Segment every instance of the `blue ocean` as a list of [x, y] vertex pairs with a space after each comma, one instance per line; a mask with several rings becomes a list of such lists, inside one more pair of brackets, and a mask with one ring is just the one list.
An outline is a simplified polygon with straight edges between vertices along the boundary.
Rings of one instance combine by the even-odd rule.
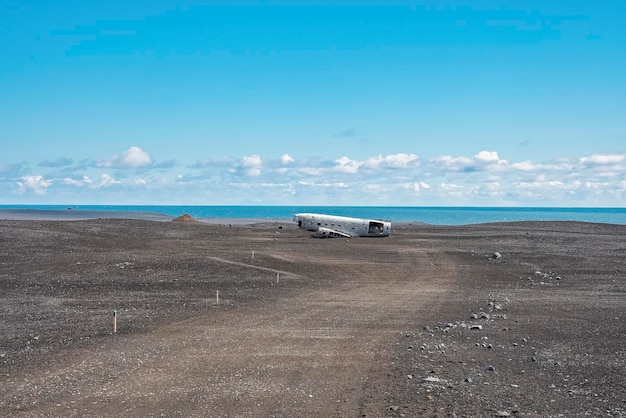
[[578, 221], [626, 225], [626, 208], [552, 208], [530, 207], [380, 207], [358, 206], [162, 206], [154, 205], [142, 206], [74, 205], [70, 206], [54, 205], [0, 205], [0, 219], [6, 219], [8, 214], [14, 216], [24, 214], [23, 218], [36, 218], [43, 213], [48, 218], [90, 218], [94, 217], [131, 218], [166, 220], [186, 214], [198, 219], [222, 218], [243, 220], [248, 219], [291, 219], [293, 214], [305, 212], [321, 213], [364, 218], [388, 220], [394, 222], [418, 222], [437, 225], [461, 225], [494, 222], [527, 221]]

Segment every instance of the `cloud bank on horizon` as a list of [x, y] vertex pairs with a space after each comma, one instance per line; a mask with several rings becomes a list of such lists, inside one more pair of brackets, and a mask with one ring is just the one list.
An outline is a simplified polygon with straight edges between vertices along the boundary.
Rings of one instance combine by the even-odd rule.
[[0, 176], [14, 201], [37, 204], [95, 203], [201, 205], [379, 205], [412, 206], [444, 205], [521, 206], [612, 206], [626, 198], [626, 154], [596, 154], [575, 158], [560, 158], [549, 161], [508, 161], [501, 158], [496, 151], [481, 151], [472, 156], [458, 156], [444, 155], [429, 159], [406, 153], [372, 156], [361, 160], [343, 156], [334, 159], [308, 158], [297, 159], [286, 154], [267, 159], [259, 155], [245, 155], [238, 158], [206, 159], [185, 165], [172, 161], [161, 163], [140, 147], [133, 146], [119, 154], [101, 159], [77, 161], [67, 158], [42, 161], [32, 166], [26, 164], [0, 165]]
[[58, 4], [36, 0], [10, 0], [0, 5], [0, 204], [347, 205], [436, 206], [626, 206], [626, 24], [626, 2], [471, 1], [363, 1], [200, 1], [68, 2], [61, 12]]

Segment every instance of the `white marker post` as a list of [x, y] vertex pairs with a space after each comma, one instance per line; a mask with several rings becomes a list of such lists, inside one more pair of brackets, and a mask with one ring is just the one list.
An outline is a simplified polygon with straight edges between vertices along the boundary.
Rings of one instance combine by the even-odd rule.
[[252, 259], [254, 259], [254, 250], [252, 250]]
[[117, 310], [114, 310], [113, 313], [113, 334], [115, 335], [117, 332]]
[[219, 305], [219, 290], [217, 290], [216, 293], [216, 304]]
[[276, 283], [278, 284], [279, 282], [280, 272], [277, 272]]

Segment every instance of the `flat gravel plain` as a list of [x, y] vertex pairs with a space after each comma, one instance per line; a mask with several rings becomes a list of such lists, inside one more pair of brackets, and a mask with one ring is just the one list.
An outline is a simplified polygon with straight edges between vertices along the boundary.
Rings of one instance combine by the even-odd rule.
[[439, 227], [417, 223], [396, 223], [389, 238], [314, 239], [287, 220], [246, 224], [203, 222], [184, 217], [173, 221], [130, 219], [57, 220], [0, 220], [0, 416], [247, 417], [400, 417], [503, 416], [526, 417], [626, 416], [626, 226], [574, 222], [521, 222]]

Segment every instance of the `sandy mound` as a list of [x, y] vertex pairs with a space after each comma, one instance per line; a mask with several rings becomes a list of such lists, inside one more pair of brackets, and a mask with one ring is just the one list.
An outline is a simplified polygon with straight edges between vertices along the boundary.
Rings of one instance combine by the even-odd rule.
[[195, 221], [195, 220], [192, 216], [188, 214], [185, 214], [173, 219], [173, 221]]

